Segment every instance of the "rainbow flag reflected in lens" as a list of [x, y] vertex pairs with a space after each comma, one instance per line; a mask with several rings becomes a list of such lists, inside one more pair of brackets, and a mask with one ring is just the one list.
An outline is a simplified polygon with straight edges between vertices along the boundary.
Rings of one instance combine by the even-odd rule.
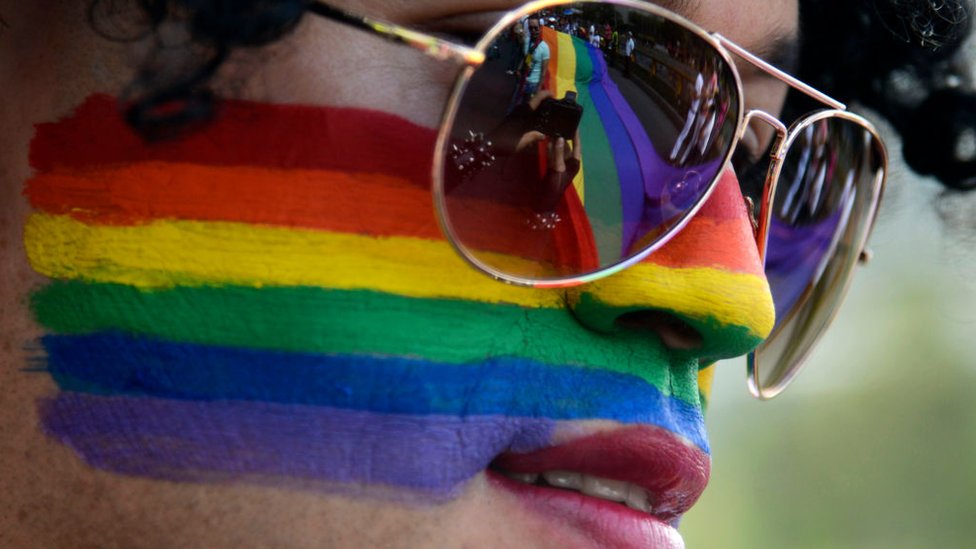
[[[606, 53], [576, 37], [544, 27], [542, 37], [549, 54], [547, 78], [540, 88], [554, 98], [532, 102], [525, 67], [514, 71], [501, 54], [475, 70], [458, 102], [445, 172], [446, 219], [463, 246], [475, 260], [500, 273], [524, 278], [545, 280], [571, 278], [613, 266], [654, 245], [701, 203], [718, 174], [737, 122], [733, 108], [734, 81], [726, 65], [715, 60], [716, 52], [703, 47], [686, 61], [657, 50], [649, 68], [635, 63], [630, 78], [608, 64]], [[552, 134], [551, 118], [570, 115], [552, 106], [553, 100], [582, 111], [576, 135]], [[502, 32], [491, 51], [524, 48], [518, 39]], [[532, 134], [538, 140], [533, 147], [523, 145]], [[568, 166], [562, 168], [559, 156], [565, 157]]]

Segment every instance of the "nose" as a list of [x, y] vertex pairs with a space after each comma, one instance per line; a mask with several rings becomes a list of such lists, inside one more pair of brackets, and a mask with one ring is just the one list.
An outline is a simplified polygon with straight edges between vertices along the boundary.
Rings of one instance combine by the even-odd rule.
[[743, 355], [759, 344], [771, 331], [774, 320], [773, 302], [760, 258], [749, 214], [737, 180], [731, 169], [727, 169], [703, 207], [681, 232], [643, 261], [612, 276], [567, 290], [570, 307], [579, 322], [594, 330], [607, 333], [639, 330], [660, 338], [663, 344], [673, 350], [692, 354], [702, 365], [718, 359]]

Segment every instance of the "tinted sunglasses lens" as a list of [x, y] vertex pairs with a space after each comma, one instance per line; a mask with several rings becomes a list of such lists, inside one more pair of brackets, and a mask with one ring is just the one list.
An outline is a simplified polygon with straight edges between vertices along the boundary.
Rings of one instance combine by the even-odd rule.
[[837, 114], [801, 125], [794, 140], [788, 147], [773, 199], [765, 267], [776, 309], [776, 323], [772, 335], [757, 351], [751, 364], [753, 386], [768, 397], [774, 395], [786, 385], [833, 317], [847, 289], [871, 228], [883, 186], [886, 164], [885, 149], [875, 133], [859, 122]]
[[[524, 281], [558, 281], [587, 275], [616, 265], [654, 246], [685, 220], [705, 198], [729, 154], [740, 115], [736, 76], [718, 51], [701, 36], [665, 15], [611, 4], [580, 3], [560, 22], [547, 21], [538, 42], [515, 25], [497, 31], [486, 47], [487, 61], [475, 70], [454, 98], [442, 142], [443, 165], [438, 198], [443, 223], [459, 249], [471, 260], [495, 274]], [[571, 33], [569, 27], [574, 21], [582, 28], [595, 21], [602, 45]], [[539, 14], [529, 14], [528, 21], [547, 20]], [[539, 90], [553, 96], [540, 101]]]

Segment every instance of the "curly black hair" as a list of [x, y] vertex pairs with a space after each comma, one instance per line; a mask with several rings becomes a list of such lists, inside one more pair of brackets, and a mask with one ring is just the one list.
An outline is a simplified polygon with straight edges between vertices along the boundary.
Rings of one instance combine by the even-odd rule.
[[976, 93], [972, 90], [968, 67], [962, 63], [961, 47], [972, 30], [973, 3], [967, 0], [801, 0], [802, 42], [799, 77], [842, 101], [858, 103], [881, 114], [902, 137], [904, 161], [917, 173], [934, 176], [950, 189], [969, 190], [976, 188]]
[[[799, 77], [846, 103], [859, 103], [883, 115], [903, 139], [903, 154], [908, 165], [918, 173], [936, 177], [948, 188], [966, 190], [976, 189], [976, 98], [965, 66], [960, 61], [960, 48], [972, 29], [973, 0], [800, 0], [802, 29]], [[159, 44], [145, 61], [122, 100], [126, 120], [147, 139], [169, 138], [208, 120], [213, 116], [216, 98], [208, 84], [233, 49], [263, 46], [278, 40], [295, 28], [314, 0], [90, 0], [91, 25], [107, 37], [118, 40], [151, 37]], [[166, 30], [175, 26], [185, 34], [184, 56], [174, 63], [166, 53]], [[804, 99], [791, 96], [791, 104]]]
[[212, 119], [216, 99], [209, 83], [234, 49], [259, 47], [275, 42], [293, 30], [307, 11], [310, 0], [91, 0], [88, 11], [90, 23], [96, 32], [111, 40], [122, 41], [152, 40], [153, 46], [121, 100], [124, 116], [127, 122], [147, 140], [170, 139]]

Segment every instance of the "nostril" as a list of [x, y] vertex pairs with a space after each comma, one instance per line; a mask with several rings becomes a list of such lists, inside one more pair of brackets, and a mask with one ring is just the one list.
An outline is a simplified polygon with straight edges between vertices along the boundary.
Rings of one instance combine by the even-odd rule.
[[662, 311], [642, 310], [625, 313], [618, 317], [615, 323], [617, 327], [632, 330], [645, 330], [655, 332], [666, 347], [676, 350], [693, 350], [702, 346], [704, 339], [700, 332], [674, 315]]

